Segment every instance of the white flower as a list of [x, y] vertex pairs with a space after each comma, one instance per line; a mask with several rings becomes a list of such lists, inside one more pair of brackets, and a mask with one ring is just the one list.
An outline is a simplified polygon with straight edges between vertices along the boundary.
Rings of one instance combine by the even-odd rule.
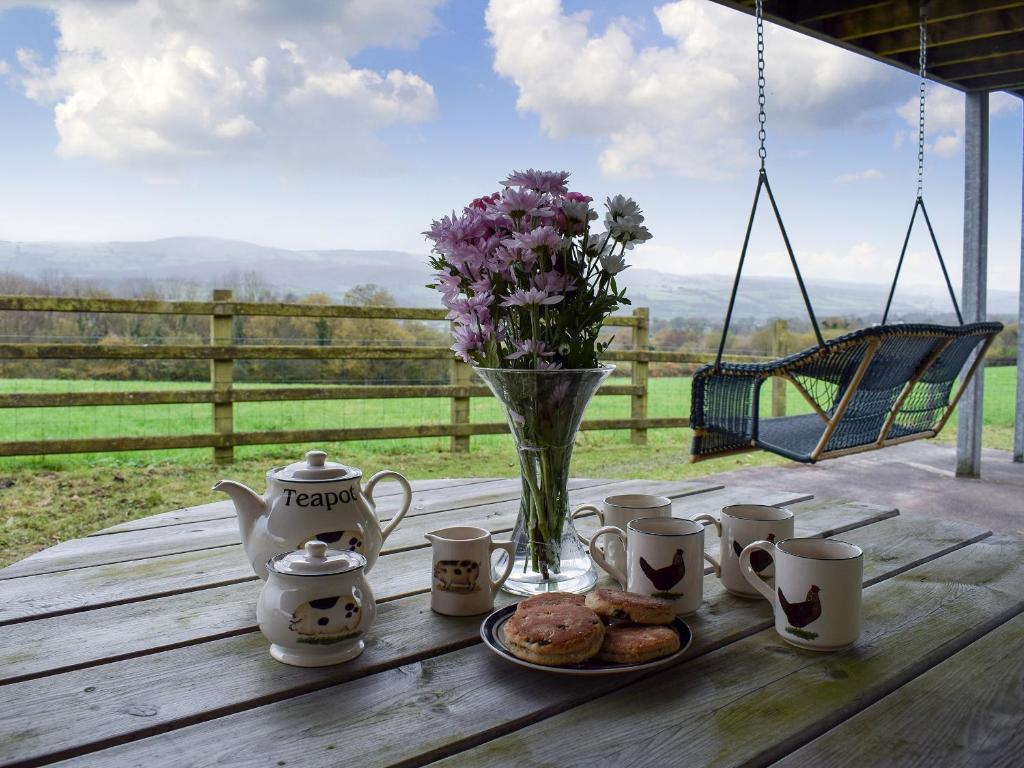
[[607, 247], [603, 250], [599, 257], [600, 262], [603, 270], [613, 276], [627, 268], [623, 252], [613, 253], [614, 245], [611, 248]]
[[608, 210], [606, 217], [606, 222], [609, 218], [613, 220], [621, 217], [634, 216], [640, 216], [641, 223], [643, 220], [639, 206], [632, 198], [627, 198], [620, 194], [606, 199], [606, 206]]

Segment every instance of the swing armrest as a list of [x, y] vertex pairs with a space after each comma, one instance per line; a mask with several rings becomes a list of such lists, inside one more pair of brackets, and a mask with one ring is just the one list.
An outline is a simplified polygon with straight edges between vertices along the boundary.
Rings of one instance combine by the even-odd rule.
[[691, 454], [695, 458], [708, 454], [720, 454], [725, 452], [750, 449], [756, 437], [758, 398], [761, 383], [770, 375], [766, 371], [758, 370], [743, 371], [740, 366], [732, 365], [718, 369], [711, 365], [700, 368], [694, 375], [692, 382], [692, 408], [690, 416], [690, 425], [694, 432]]

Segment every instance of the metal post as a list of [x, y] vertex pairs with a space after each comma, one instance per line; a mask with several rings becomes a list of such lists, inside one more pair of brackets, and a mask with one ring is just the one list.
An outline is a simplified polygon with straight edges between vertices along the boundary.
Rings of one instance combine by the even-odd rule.
[[[649, 363], [645, 361], [635, 361], [631, 363], [632, 377], [632, 385], [641, 388], [640, 393], [632, 395], [631, 404], [631, 418], [635, 420], [647, 420], [648, 410]], [[637, 320], [637, 324], [633, 329], [633, 350], [647, 351], [649, 346], [650, 312], [647, 307], [634, 309], [633, 315]], [[633, 428], [631, 432], [631, 443], [637, 445], [645, 445], [647, 441], [647, 428]]]
[[[970, 92], [965, 95], [965, 178], [962, 299], [964, 322], [984, 321], [986, 314], [989, 136], [989, 95], [983, 92]], [[961, 477], [980, 477], [982, 444], [984, 364], [982, 364], [959, 402], [956, 476]]]
[[[231, 435], [233, 431], [233, 409], [232, 396], [234, 359], [213, 358], [210, 365], [211, 385], [216, 399], [212, 406], [212, 425], [214, 433]], [[216, 302], [231, 302], [233, 297], [232, 290], [215, 289], [212, 300], [216, 303], [211, 318], [211, 327], [210, 342], [211, 346], [230, 346], [233, 342], [233, 308], [231, 304], [221, 304]], [[233, 445], [213, 447], [213, 459], [216, 464], [233, 463]]]
[[[1015, 409], [1013, 461], [1019, 463], [1024, 462], [1024, 333], [1021, 332], [1024, 327], [1024, 199], [1022, 199], [1022, 215], [1020, 287], [1019, 300], [1017, 350], [1016, 356], [1017, 370], [1016, 404]], [[1024, 173], [1022, 173], [1022, 188], [1024, 188]]]

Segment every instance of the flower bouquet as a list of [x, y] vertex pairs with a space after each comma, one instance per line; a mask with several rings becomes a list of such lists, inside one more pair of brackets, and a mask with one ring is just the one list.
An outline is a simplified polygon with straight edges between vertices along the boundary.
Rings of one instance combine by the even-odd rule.
[[516, 566], [505, 588], [522, 595], [545, 591], [585, 591], [597, 578], [568, 518], [568, 475], [573, 443], [589, 399], [612, 370], [598, 361], [610, 342], [599, 338], [604, 319], [629, 301], [615, 278], [626, 266], [625, 252], [652, 237], [634, 200], [618, 195], [606, 200], [603, 232], [591, 232], [591, 223], [599, 219], [589, 196], [567, 190], [568, 173], [531, 171], [511, 173], [498, 192], [473, 200], [462, 212], [434, 221], [426, 236], [432, 244], [431, 264], [436, 271], [435, 284], [454, 324], [453, 352], [475, 369], [504, 405], [517, 448], [523, 483], [521, 509], [513, 539], [516, 543]]

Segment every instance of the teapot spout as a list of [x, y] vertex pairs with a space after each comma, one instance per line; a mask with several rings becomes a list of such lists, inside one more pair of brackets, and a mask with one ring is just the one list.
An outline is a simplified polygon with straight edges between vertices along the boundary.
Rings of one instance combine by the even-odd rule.
[[267, 513], [267, 505], [265, 499], [246, 485], [231, 480], [221, 480], [213, 486], [213, 490], [224, 492], [231, 497], [234, 504], [239, 524], [239, 528], [243, 544], [247, 544], [251, 533], [257, 520]]

